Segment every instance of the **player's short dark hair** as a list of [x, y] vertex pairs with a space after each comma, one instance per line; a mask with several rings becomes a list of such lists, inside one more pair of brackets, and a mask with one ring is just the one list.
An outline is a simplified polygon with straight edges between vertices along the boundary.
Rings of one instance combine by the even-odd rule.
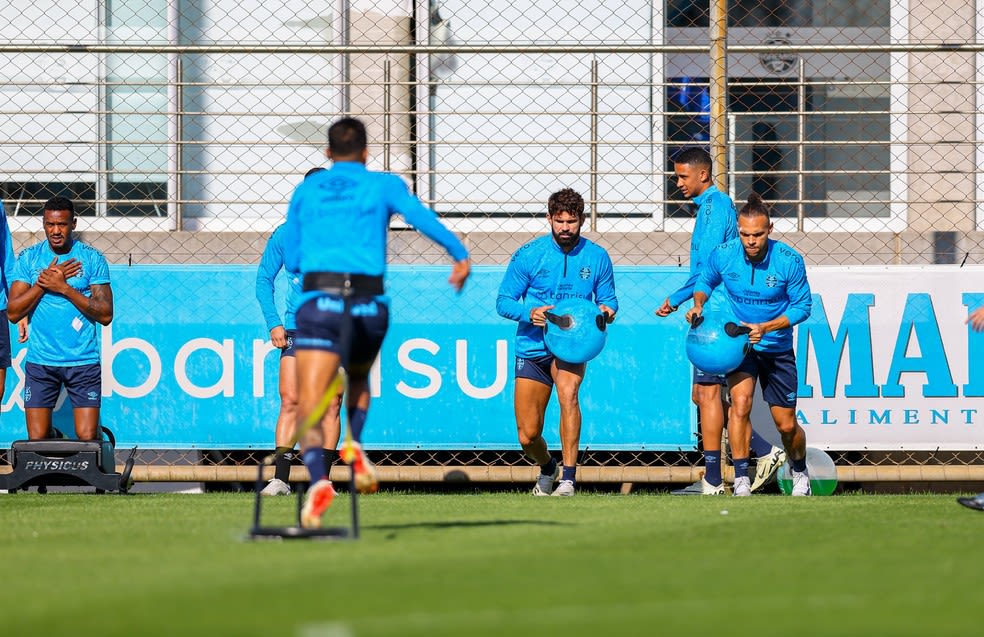
[[770, 208], [758, 193], [752, 192], [748, 197], [746, 204], [739, 210], [738, 216], [749, 218], [757, 216], [765, 216], [767, 220], [771, 222]]
[[551, 217], [560, 212], [567, 212], [580, 218], [584, 218], [584, 210], [585, 206], [583, 198], [579, 193], [570, 188], [566, 188], [550, 195], [548, 202], [548, 213]]
[[68, 198], [60, 196], [56, 196], [48, 199], [44, 204], [43, 211], [53, 210], [54, 211], [69, 210], [71, 218], [75, 216], [75, 210], [73, 202]]
[[367, 148], [367, 133], [365, 125], [358, 119], [350, 117], [346, 117], [338, 120], [331, 125], [328, 134], [328, 143], [329, 149], [333, 155], [347, 157], [357, 155]]
[[310, 169], [305, 173], [304, 177], [305, 179], [313, 174], [326, 170], [327, 169], [321, 166], [317, 166]]
[[705, 167], [710, 173], [712, 165], [712, 160], [710, 155], [705, 149], [698, 147], [689, 147], [682, 150], [674, 156], [673, 161], [676, 164], [682, 164], [697, 167]]

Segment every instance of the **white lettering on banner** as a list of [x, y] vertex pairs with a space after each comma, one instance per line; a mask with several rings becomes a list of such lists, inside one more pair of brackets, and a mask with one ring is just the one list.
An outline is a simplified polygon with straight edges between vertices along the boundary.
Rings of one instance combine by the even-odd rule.
[[[234, 393], [234, 340], [225, 338], [221, 343], [209, 338], [196, 338], [187, 342], [178, 350], [175, 361], [175, 376], [179, 386], [189, 395], [196, 398], [209, 398], [221, 394], [226, 397], [232, 397]], [[193, 384], [187, 374], [187, 361], [191, 354], [199, 350], [205, 350], [214, 352], [219, 355], [222, 372], [218, 381], [212, 385], [203, 387]]]
[[253, 397], [261, 398], [265, 396], [264, 382], [265, 360], [270, 353], [276, 351], [279, 356], [280, 349], [273, 346], [272, 341], [259, 339], [254, 339], [252, 343], [252, 383]]
[[878, 408], [837, 410], [833, 409], [801, 409], [797, 409], [797, 419], [804, 427], [823, 426], [937, 426], [944, 427], [952, 425], [979, 425], [979, 410], [975, 408], [928, 408], [924, 409], [908, 408]]
[[508, 360], [507, 356], [508, 346], [507, 340], [496, 340], [496, 365], [495, 378], [490, 386], [483, 388], [478, 388], [471, 383], [468, 377], [468, 340], [458, 339], [456, 343], [456, 379], [464, 394], [472, 398], [481, 399], [493, 398], [502, 392], [505, 387], [508, 377]]
[[25, 380], [24, 362], [27, 352], [26, 348], [19, 351], [16, 355], [12, 357], [11, 368], [15, 375], [16, 381], [14, 386], [7, 396], [7, 400], [2, 407], [3, 412], [9, 411], [15, 406], [23, 410], [23, 392]]
[[431, 381], [423, 387], [418, 388], [412, 387], [401, 380], [396, 386], [397, 391], [408, 397], [420, 399], [429, 398], [437, 394], [442, 384], [442, 379], [438, 370], [432, 366], [412, 360], [410, 353], [414, 350], [423, 350], [433, 355], [440, 351], [440, 347], [432, 340], [421, 338], [415, 338], [405, 341], [398, 350], [398, 361], [402, 367], [411, 372], [417, 373]]
[[[162, 370], [162, 361], [156, 349], [146, 340], [134, 337], [124, 338], [117, 342], [112, 341], [112, 323], [101, 328], [102, 393], [103, 397], [110, 397], [115, 393], [126, 398], [139, 398], [147, 395], [156, 388], [161, 378]], [[134, 387], [125, 386], [116, 381], [113, 371], [113, 364], [116, 354], [128, 349], [134, 349], [146, 357], [149, 367], [149, 372], [145, 381]], [[26, 354], [26, 349], [22, 351]]]

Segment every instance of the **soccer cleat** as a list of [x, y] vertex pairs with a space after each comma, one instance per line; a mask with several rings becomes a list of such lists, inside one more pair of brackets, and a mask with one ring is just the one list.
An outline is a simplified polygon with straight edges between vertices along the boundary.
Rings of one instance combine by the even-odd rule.
[[288, 495], [292, 492], [290, 486], [285, 482], [277, 478], [272, 478], [261, 491], [261, 495], [268, 496], [275, 496]]
[[966, 507], [984, 512], [984, 492], [977, 495], [972, 497], [965, 497], [957, 498], [957, 502]]
[[561, 480], [551, 494], [553, 496], [565, 496], [569, 497], [575, 495], [575, 485], [573, 480]]
[[746, 476], [736, 478], [733, 487], [733, 496], [743, 497], [747, 496], [751, 496], [750, 478]]
[[351, 440], [346, 440], [340, 450], [340, 458], [352, 468], [356, 488], [359, 493], [375, 493], [378, 489], [378, 480], [375, 467], [369, 460], [359, 443]]
[[540, 474], [537, 479], [532, 491], [532, 495], [537, 496], [547, 496], [552, 495], [554, 482], [556, 481], [560, 474], [560, 465], [558, 462], [552, 474]]
[[801, 472], [797, 472], [791, 469], [789, 471], [792, 482], [791, 496], [811, 496], [811, 489], [809, 476], [807, 471]]
[[336, 494], [331, 481], [326, 479], [320, 479], [308, 489], [301, 512], [301, 526], [305, 528], [320, 528], [323, 514], [330, 506]]
[[751, 484], [750, 490], [754, 492], [770, 481], [777, 471], [780, 466], [786, 462], [786, 454], [784, 449], [774, 446], [768, 455], [758, 459], [756, 463], [756, 467], [754, 479]]
[[711, 485], [702, 478], [687, 487], [677, 490], [671, 491], [671, 495], [722, 495], [726, 492], [723, 483], [716, 486]]

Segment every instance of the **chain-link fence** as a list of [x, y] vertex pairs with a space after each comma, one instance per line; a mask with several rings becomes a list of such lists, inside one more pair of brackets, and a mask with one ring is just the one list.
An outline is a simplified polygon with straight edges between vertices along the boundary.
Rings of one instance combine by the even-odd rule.
[[[69, 195], [79, 206], [83, 236], [116, 263], [256, 263], [269, 231], [282, 222], [292, 189], [306, 169], [323, 163], [326, 127], [339, 114], [354, 113], [369, 123], [372, 168], [395, 171], [467, 241], [477, 264], [502, 264], [523, 241], [543, 231], [546, 196], [562, 187], [575, 187], [588, 201], [587, 233], [608, 248], [617, 264], [687, 264], [694, 209], [675, 188], [671, 157], [685, 145], [717, 148], [719, 179], [739, 203], [755, 191], [772, 204], [779, 236], [799, 249], [811, 264], [911, 264], [984, 263], [984, 118], [981, 71], [984, 66], [984, 9], [970, 1], [919, 3], [908, 0], [738, 0], [712, 4], [683, 0], [541, 0], [468, 3], [458, 0], [336, 0], [330, 3], [236, 0], [0, 0], [6, 20], [0, 26], [0, 192], [19, 246], [37, 240], [41, 203], [51, 195]], [[390, 249], [395, 263], [438, 262], [444, 258], [429, 242], [397, 228]], [[714, 25], [723, 26], [725, 57], [714, 56]], [[714, 90], [715, 77], [724, 79], [724, 93]]]

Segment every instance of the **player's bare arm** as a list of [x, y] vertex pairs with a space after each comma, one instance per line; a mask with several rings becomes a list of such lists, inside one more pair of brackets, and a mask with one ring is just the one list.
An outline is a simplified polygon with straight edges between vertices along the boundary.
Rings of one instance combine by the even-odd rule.
[[12, 323], [17, 323], [26, 318], [33, 310], [37, 305], [45, 291], [41, 286], [36, 283], [33, 285], [29, 285], [25, 282], [21, 281], [16, 281], [10, 286], [8, 305], [8, 320]]

